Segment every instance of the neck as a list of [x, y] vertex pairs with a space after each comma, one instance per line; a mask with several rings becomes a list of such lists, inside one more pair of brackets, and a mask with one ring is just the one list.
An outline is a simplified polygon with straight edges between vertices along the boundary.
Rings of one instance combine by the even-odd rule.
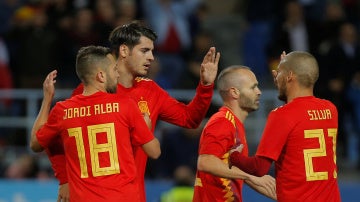
[[243, 123], [248, 115], [248, 112], [243, 110], [239, 107], [237, 103], [231, 102], [233, 103], [229, 102], [224, 102], [224, 107], [226, 107], [231, 111], [232, 111], [233, 114]]
[[300, 97], [313, 96], [313, 89], [311, 88], [304, 88], [297, 86], [295, 86], [297, 87], [289, 90], [287, 91], [290, 92], [287, 97], [287, 103], [291, 102], [294, 99]]
[[88, 96], [100, 91], [102, 92], [106, 92], [105, 88], [103, 86], [99, 85], [94, 85], [90, 84], [88, 85], [84, 86], [86, 85], [84, 85], [83, 95]]
[[124, 65], [120, 65], [119, 70], [120, 77], [119, 78], [118, 83], [122, 85], [123, 87], [128, 88], [132, 87], [133, 85], [133, 84], [135, 77], [132, 73], [127, 70]]

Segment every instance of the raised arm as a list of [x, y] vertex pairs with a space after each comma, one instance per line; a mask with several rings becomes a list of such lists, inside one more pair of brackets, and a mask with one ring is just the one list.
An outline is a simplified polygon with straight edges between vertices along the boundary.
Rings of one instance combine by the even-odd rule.
[[54, 70], [48, 74], [43, 83], [43, 88], [44, 98], [43, 98], [41, 107], [37, 117], [33, 125], [33, 127], [31, 133], [30, 148], [35, 152], [40, 152], [44, 150], [40, 144], [38, 142], [36, 137], [36, 133], [47, 121], [49, 113], [51, 108], [51, 104], [55, 93], [55, 89], [54, 84], [56, 83], [57, 71], [58, 70]]
[[214, 82], [216, 78], [218, 69], [218, 65], [220, 58], [220, 53], [216, 53], [215, 47], [211, 47], [205, 56], [201, 65], [200, 72], [200, 79], [199, 84], [197, 87], [195, 96], [191, 102], [186, 105], [180, 102], [173, 98], [162, 89], [159, 90], [159, 97], [161, 97], [161, 101], [160, 119], [167, 122], [183, 127], [188, 128], [196, 128], [200, 125], [208, 110], [210, 106], [212, 99], [214, 88]]
[[[37, 140], [36, 133], [46, 122], [51, 108], [51, 104], [55, 93], [55, 86], [57, 74], [57, 69], [48, 74], [43, 83], [43, 90], [44, 96], [40, 110], [38, 115], [34, 123], [31, 134], [31, 138], [30, 145], [31, 149], [35, 152], [40, 152], [44, 150]], [[59, 181], [60, 186], [59, 188], [58, 201], [64, 201], [69, 200], [69, 190], [67, 182], [66, 167], [66, 162], [62, 145], [61, 137], [57, 137], [49, 147], [45, 150], [51, 163], [55, 176]]]

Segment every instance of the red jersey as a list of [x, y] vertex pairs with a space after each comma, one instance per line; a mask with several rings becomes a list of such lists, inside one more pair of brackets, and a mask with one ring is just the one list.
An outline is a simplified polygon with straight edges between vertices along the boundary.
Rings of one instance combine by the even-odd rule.
[[277, 198], [279, 202], [313, 201], [320, 202], [341, 202], [337, 179], [336, 152], [336, 146], [338, 122], [338, 113], [336, 107], [330, 102], [326, 100], [316, 98], [313, 96], [295, 98], [293, 101], [272, 111], [269, 115], [256, 155], [265, 157], [275, 160], [275, 164], [277, 193]]
[[[137, 77], [134, 81], [132, 88], [126, 88], [119, 84], [117, 93], [119, 94], [128, 96], [136, 102], [141, 112], [149, 114], [152, 122], [152, 131], [154, 132], [157, 121], [160, 120], [186, 128], [195, 128], [199, 126], [205, 116], [208, 109], [211, 103], [214, 85], [204, 86], [199, 84], [196, 90], [196, 94], [192, 101], [186, 105], [186, 104], [178, 101], [172, 97], [152, 80], [140, 77]], [[145, 190], [145, 183], [144, 178], [147, 160], [147, 156], [140, 147], [134, 148], [135, 161], [138, 172], [138, 180], [140, 183], [140, 194], [142, 201], [146, 201]], [[64, 160], [59, 158], [52, 160], [50, 155], [50, 159], [54, 170], [57, 176], [62, 176], [63, 168], [54, 166], [54, 162], [57, 165], [62, 165], [58, 162], [60, 161], [64, 164]], [[81, 94], [83, 90], [83, 86], [81, 83], [74, 91], [72, 95]], [[62, 182], [67, 179], [58, 179]]]
[[65, 101], [57, 103], [50, 112], [48, 122], [36, 133], [39, 143], [45, 148], [49, 146], [54, 138], [60, 135], [63, 143], [65, 152], [67, 176], [69, 180], [70, 198], [71, 201], [111, 201], [140, 201], [138, 181], [136, 179], [137, 173], [132, 148], [133, 145], [140, 146], [154, 139], [134, 101], [126, 97], [115, 94], [108, 94], [101, 91], [89, 96], [77, 95]]
[[[229, 153], [228, 151], [236, 145], [243, 144], [244, 146], [242, 153], [248, 157], [248, 146], [246, 140], [244, 127], [241, 121], [226, 107], [223, 107], [210, 118], [202, 133], [199, 146], [199, 155], [204, 154], [208, 154], [215, 155], [228, 165], [228, 159]], [[194, 192], [193, 202], [229, 202], [233, 201], [242, 202], [242, 192], [243, 180], [234, 180], [225, 178], [221, 178], [202, 171], [197, 171]]]

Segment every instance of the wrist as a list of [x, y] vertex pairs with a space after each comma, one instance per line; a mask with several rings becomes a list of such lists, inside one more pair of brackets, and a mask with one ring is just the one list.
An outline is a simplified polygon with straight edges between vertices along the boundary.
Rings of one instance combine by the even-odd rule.
[[201, 80], [200, 83], [201, 86], [210, 87], [208, 86], [213, 86], [214, 83], [212, 82], [206, 82]]
[[54, 95], [44, 95], [43, 99], [43, 103], [51, 103], [53, 99]]

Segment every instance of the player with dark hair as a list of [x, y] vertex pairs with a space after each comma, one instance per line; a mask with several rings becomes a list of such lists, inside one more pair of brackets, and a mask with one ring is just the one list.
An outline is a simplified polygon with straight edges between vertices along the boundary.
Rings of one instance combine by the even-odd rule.
[[269, 170], [273, 161], [275, 161], [277, 199], [281, 202], [314, 201], [321, 202], [330, 201], [337, 202], [341, 201], [340, 196], [337, 178], [336, 151], [336, 147], [338, 123], [338, 114], [337, 109], [334, 104], [329, 101], [314, 97], [313, 92], [314, 85], [319, 76], [319, 69], [316, 59], [310, 54], [306, 52], [295, 51], [288, 54], [283, 53], [277, 69], [273, 71], [274, 80], [279, 93], [279, 99], [285, 102], [284, 105], [273, 110], [269, 114], [262, 138], [259, 145], [255, 156], [249, 157], [241, 153], [241, 148], [231, 150], [230, 158], [232, 165], [237, 167], [250, 174], [258, 176], [265, 175]]
[[[117, 55], [117, 64], [120, 75], [117, 93], [128, 96], [134, 100], [145, 117], [149, 117], [151, 121], [151, 130], [154, 131], [157, 121], [160, 120], [183, 127], [190, 128], [195, 128], [199, 126], [205, 116], [208, 109], [211, 103], [214, 86], [214, 81], [216, 77], [220, 57], [220, 53], [216, 53], [215, 47], [211, 47], [208, 52], [204, 57], [200, 70], [200, 81], [197, 87], [195, 96], [191, 102], [187, 104], [178, 101], [172, 97], [163, 89], [152, 80], [145, 78], [149, 70], [154, 59], [153, 53], [154, 47], [154, 40], [156, 40], [156, 34], [150, 29], [138, 22], [133, 22], [128, 24], [117, 27], [111, 33], [109, 38], [113, 55]], [[57, 143], [53, 143], [53, 148], [48, 152], [51, 163], [56, 175], [60, 182], [59, 198], [68, 198], [68, 193], [66, 184], [67, 180], [66, 171], [64, 166], [66, 163], [61, 154], [61, 148], [57, 145], [61, 145], [58, 139]], [[140, 147], [134, 147], [135, 160], [138, 172], [137, 179], [140, 184], [140, 192], [138, 193], [141, 197], [143, 202], [146, 200], [145, 191], [145, 182], [144, 178], [147, 160], [147, 157]], [[81, 84], [74, 90], [73, 95], [75, 95], [83, 92], [83, 84]]]
[[[116, 94], [117, 84], [119, 76], [115, 59], [108, 48], [93, 46], [89, 46], [80, 49], [77, 55], [76, 64], [76, 73], [84, 85], [84, 90], [82, 94], [74, 96], [64, 101], [57, 102], [48, 116], [40, 112], [34, 124], [30, 146], [35, 151], [41, 151], [50, 144], [54, 137], [60, 136], [64, 145], [64, 149], [69, 182], [70, 201], [113, 201], [140, 201], [138, 181], [136, 179], [137, 174], [132, 147], [137, 146], [141, 147], [146, 154], [153, 158], [158, 158], [160, 154], [160, 144], [150, 131], [134, 101], [126, 96]], [[44, 81], [44, 85], [53, 85], [56, 75], [56, 71], [52, 71]]]

